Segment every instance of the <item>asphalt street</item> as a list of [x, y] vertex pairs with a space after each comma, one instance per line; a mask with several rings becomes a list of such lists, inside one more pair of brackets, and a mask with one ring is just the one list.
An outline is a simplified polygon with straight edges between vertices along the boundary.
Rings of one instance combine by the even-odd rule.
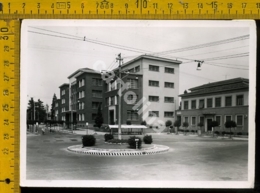
[[[39, 135], [29, 134], [27, 137], [27, 171], [26, 175], [28, 180], [174, 180], [215, 181], [242, 181], [247, 180], [248, 150], [248, 141], [192, 136], [157, 134], [153, 135], [154, 144], [158, 144], [165, 145], [170, 147], [170, 152], [153, 155], [121, 157], [93, 156], [75, 153], [67, 151], [67, 147], [73, 145], [81, 144], [81, 134], [76, 134], [62, 133], [58, 132], [52, 133], [47, 132], [45, 135]], [[103, 134], [100, 133], [96, 135], [97, 141], [97, 145], [104, 142]]]

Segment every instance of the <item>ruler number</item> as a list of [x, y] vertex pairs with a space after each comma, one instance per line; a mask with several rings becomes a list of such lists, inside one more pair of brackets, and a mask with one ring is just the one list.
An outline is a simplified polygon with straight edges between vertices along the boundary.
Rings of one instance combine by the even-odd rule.
[[203, 3], [199, 3], [197, 4], [199, 9], [203, 8]]
[[4, 89], [3, 92], [3, 96], [9, 96], [9, 90], [8, 89]]
[[9, 105], [7, 104], [3, 104], [2, 106], [2, 110], [5, 111], [9, 111]]
[[39, 10], [40, 6], [40, 3], [37, 3], [37, 7]]
[[4, 46], [4, 52], [9, 52], [9, 46]]
[[81, 8], [84, 9], [84, 3], [81, 3]]
[[214, 1], [210, 3], [207, 3], [207, 5], [212, 5], [210, 6], [214, 9], [217, 9], [218, 8], [218, 4], [217, 1]]
[[4, 72], [4, 81], [9, 82], [9, 76], [7, 76]]
[[22, 3], [22, 8], [24, 9], [26, 5], [26, 3]]
[[8, 155], [9, 153], [9, 149], [8, 148], [4, 148], [3, 150], [2, 148], [2, 152], [4, 155]]
[[233, 7], [233, 3], [227, 3], [227, 8], [231, 9]]
[[168, 9], [172, 9], [173, 5], [173, 3], [168, 3]]
[[9, 134], [8, 133], [4, 133], [3, 136], [4, 141], [5, 140], [9, 140]]
[[4, 60], [4, 66], [9, 66], [9, 61], [8, 60]]
[[158, 8], [158, 3], [153, 3], [153, 8], [156, 9]]
[[4, 119], [4, 124], [5, 126], [9, 125], [9, 120], [8, 119]]
[[70, 6], [70, 2], [67, 2], [67, 8], [70, 9], [71, 5]]
[[54, 3], [52, 3], [51, 6], [51, 8], [55, 9], [54, 8]]
[[[140, 2], [142, 3], [141, 7], [143, 8], [147, 8], [148, 2], [147, 4], [147, 0], [144, 0]], [[139, 0], [135, 0], [137, 1], [135, 2], [137, 9], [139, 6]]]
[[183, 3], [183, 8], [186, 9], [188, 8], [188, 3]]
[[10, 38], [7, 36], [0, 36], [0, 40], [8, 40]]
[[128, 9], [128, 5], [129, 4], [125, 3], [125, 9]]
[[242, 3], [241, 6], [242, 4], [242, 8], [246, 8], [247, 4], [248, 3]]

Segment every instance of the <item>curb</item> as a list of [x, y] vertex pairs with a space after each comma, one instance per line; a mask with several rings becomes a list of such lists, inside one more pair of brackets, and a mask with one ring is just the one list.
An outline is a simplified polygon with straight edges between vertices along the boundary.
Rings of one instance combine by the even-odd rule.
[[88, 155], [105, 156], [140, 156], [157, 154], [162, 153], [169, 151], [169, 147], [168, 146], [160, 145], [154, 145], [154, 147], [152, 148], [147, 148], [142, 150], [118, 149], [103, 149], [86, 147], [82, 148], [82, 145], [75, 145], [67, 148], [67, 150], [72, 151], [70, 152], [80, 153]]

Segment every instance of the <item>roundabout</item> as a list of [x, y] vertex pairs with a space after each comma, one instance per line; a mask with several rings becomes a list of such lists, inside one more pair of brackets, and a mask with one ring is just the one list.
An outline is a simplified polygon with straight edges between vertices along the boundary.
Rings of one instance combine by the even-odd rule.
[[157, 154], [162, 153], [169, 151], [169, 147], [164, 145], [160, 145], [155, 144], [139, 149], [121, 149], [123, 148], [117, 149], [107, 149], [103, 148], [87, 147], [82, 147], [82, 145], [78, 145], [70, 146], [67, 148], [67, 150], [75, 153], [79, 153], [88, 155], [103, 156], [140, 156]]

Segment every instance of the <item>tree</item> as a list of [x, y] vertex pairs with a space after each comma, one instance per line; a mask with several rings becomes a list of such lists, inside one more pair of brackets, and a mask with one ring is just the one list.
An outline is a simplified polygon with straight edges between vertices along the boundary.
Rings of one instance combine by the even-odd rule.
[[189, 123], [188, 122], [184, 122], [183, 125], [184, 128], [185, 126], [185, 135], [187, 131], [186, 132], [188, 125], [189, 127]]
[[[172, 125], [172, 121], [171, 120], [167, 120], [165, 124], [165, 126], [169, 128], [171, 125]], [[170, 130], [171, 129], [169, 129], [169, 130]]]
[[95, 123], [98, 128], [100, 128], [102, 126], [103, 122], [103, 118], [101, 110], [101, 105], [99, 105], [96, 118], [95, 119]]
[[56, 94], [54, 93], [51, 106], [51, 120], [55, 120], [55, 103], [57, 99]]
[[142, 121], [141, 124], [142, 125], [146, 126], [147, 125], [146, 121]]
[[35, 113], [34, 115], [35, 111], [35, 103], [33, 98], [31, 96], [31, 98], [28, 103], [27, 112], [27, 120], [35, 121]]
[[43, 102], [39, 99], [37, 100], [39, 101], [35, 101], [33, 100], [35, 99], [31, 98], [28, 103], [27, 112], [27, 120], [29, 120], [35, 122], [35, 121], [40, 122], [44, 122], [46, 118], [46, 110], [45, 110]]
[[38, 119], [36, 119], [40, 122], [44, 122], [46, 119], [46, 110], [45, 110], [43, 102], [39, 99], [38, 100], [36, 104], [36, 111], [38, 115]]
[[220, 126], [218, 125], [220, 124], [216, 121], [212, 121], [211, 124], [212, 130], [212, 134], [214, 138], [214, 127]]
[[174, 123], [174, 127], [178, 127], [177, 128], [176, 134], [178, 134], [179, 126], [180, 128], [181, 124], [180, 120], [176, 120]]
[[231, 128], [233, 128], [237, 126], [236, 122], [231, 120], [225, 122], [225, 126], [226, 128], [230, 128], [230, 139], [231, 137]]

